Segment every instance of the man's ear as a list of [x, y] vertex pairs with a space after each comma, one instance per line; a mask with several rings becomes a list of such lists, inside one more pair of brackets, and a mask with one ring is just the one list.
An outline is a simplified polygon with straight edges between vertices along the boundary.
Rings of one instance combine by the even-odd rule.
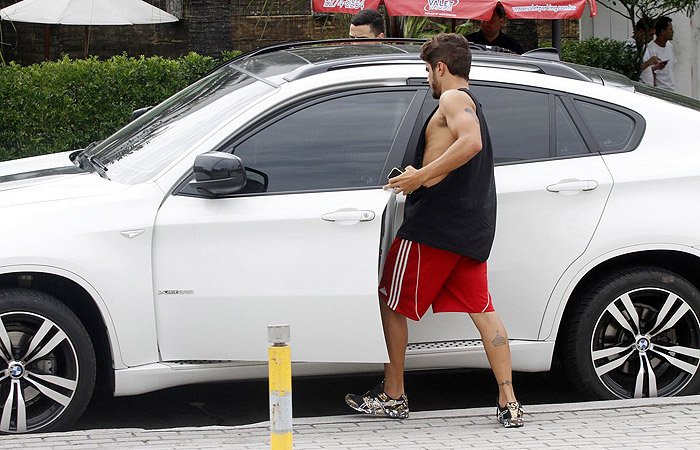
[[445, 63], [440, 61], [436, 63], [435, 69], [438, 73], [438, 75], [443, 76], [444, 76], [446, 72], [450, 72], [449, 71]]

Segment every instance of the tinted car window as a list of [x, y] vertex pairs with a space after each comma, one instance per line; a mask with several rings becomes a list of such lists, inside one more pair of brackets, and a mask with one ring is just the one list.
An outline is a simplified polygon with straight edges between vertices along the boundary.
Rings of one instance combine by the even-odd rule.
[[475, 86], [473, 89], [483, 108], [487, 121], [494, 151], [495, 163], [522, 161], [546, 158], [550, 158], [550, 128], [549, 95], [545, 93], [508, 88], [485, 86]]
[[404, 91], [377, 92], [349, 95], [317, 103], [292, 113], [258, 132], [237, 146], [233, 152], [243, 160], [245, 166], [255, 172], [255, 178], [266, 185], [256, 187], [255, 192], [276, 192], [377, 186], [383, 184], [380, 175], [401, 122], [415, 92]]
[[561, 99], [557, 97], [555, 101], [555, 124], [556, 156], [571, 156], [590, 153], [587, 148], [571, 117], [567, 111]]
[[631, 117], [621, 112], [595, 104], [579, 100], [575, 100], [576, 105], [602, 152], [624, 150], [629, 142], [633, 134], [635, 123]]

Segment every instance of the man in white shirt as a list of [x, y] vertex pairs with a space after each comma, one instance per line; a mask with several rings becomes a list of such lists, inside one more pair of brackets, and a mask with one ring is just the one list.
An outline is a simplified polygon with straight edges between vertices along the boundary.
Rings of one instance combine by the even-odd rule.
[[673, 91], [675, 90], [674, 82], [673, 67], [676, 60], [672, 43], [670, 42], [673, 38], [674, 31], [671, 18], [660, 16], [656, 22], [656, 39], [648, 44], [643, 60], [646, 61], [655, 55], [659, 60], [659, 62], [645, 70], [640, 78], [649, 80], [650, 71], [653, 78], [653, 85], [662, 89]]

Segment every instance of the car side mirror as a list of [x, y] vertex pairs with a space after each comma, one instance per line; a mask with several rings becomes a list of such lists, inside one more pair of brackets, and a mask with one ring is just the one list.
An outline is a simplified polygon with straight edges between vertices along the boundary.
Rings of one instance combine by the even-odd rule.
[[229, 195], [238, 192], [245, 186], [247, 181], [245, 168], [242, 161], [239, 157], [232, 154], [222, 152], [212, 151], [197, 156], [194, 165], [194, 173], [195, 179], [190, 181], [189, 185], [199, 191], [215, 196]]

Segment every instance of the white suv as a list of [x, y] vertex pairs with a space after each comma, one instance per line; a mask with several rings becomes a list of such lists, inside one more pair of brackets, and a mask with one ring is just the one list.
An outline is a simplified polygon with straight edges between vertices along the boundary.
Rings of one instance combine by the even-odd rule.
[[[65, 428], [83, 412], [96, 383], [118, 395], [133, 395], [181, 384], [266, 377], [267, 324], [291, 324], [295, 376], [378, 370], [387, 357], [379, 314], [377, 286], [381, 258], [402, 218], [403, 198], [381, 189], [391, 168], [411, 163], [422, 125], [435, 106], [415, 42], [354, 45], [344, 42], [287, 44], [243, 55], [152, 109], [104, 141], [85, 150], [0, 163], [0, 432], [18, 433]], [[547, 371], [557, 353], [577, 385], [597, 398], [663, 396], [698, 392], [700, 355], [700, 236], [696, 206], [700, 196], [700, 102], [644, 87], [611, 73], [540, 58], [540, 53], [522, 56], [475, 50], [470, 85], [484, 107], [495, 149], [498, 198], [497, 234], [489, 265], [492, 299], [509, 332], [515, 371]], [[464, 315], [445, 313], [409, 325], [408, 368], [489, 367], [477, 332]]]

